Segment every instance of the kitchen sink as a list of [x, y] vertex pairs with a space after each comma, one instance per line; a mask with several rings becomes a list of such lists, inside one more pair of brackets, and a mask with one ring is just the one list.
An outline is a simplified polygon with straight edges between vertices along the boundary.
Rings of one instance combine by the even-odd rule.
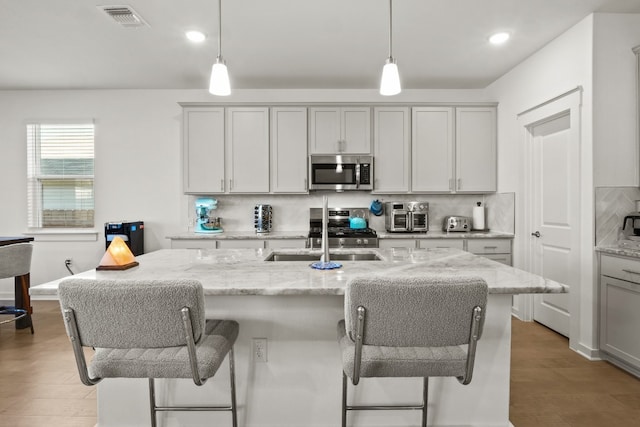
[[[321, 254], [309, 254], [281, 253], [273, 252], [266, 257], [263, 261], [302, 261], [311, 262], [320, 260]], [[379, 261], [383, 259], [376, 253], [336, 253], [334, 254], [330, 254], [330, 259], [334, 261]]]

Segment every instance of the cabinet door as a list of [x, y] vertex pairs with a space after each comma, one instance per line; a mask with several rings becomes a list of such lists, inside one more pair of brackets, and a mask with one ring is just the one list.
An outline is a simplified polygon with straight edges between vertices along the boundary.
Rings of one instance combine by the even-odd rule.
[[366, 154], [371, 154], [371, 109], [368, 107], [345, 107], [341, 109], [341, 122], [342, 126], [341, 141], [339, 152], [347, 153]]
[[184, 193], [206, 194], [211, 193], [220, 193], [225, 191], [224, 180], [224, 153], [224, 137], [225, 133], [224, 122], [224, 108], [186, 107], [183, 111], [183, 189]]
[[390, 239], [379, 239], [379, 246], [381, 249], [402, 248], [417, 248], [417, 241], [414, 239], [402, 239], [392, 238]]
[[496, 126], [496, 109], [492, 107], [461, 107], [456, 109], [456, 192], [495, 192], [497, 187], [496, 178], [496, 153], [497, 149]]
[[411, 173], [411, 192], [449, 192], [453, 190], [454, 125], [453, 120], [453, 108], [447, 107], [414, 107], [412, 111], [412, 137], [411, 150], [412, 154]]
[[271, 191], [275, 193], [304, 193], [308, 192], [307, 181], [307, 108], [271, 108]]
[[341, 113], [340, 108], [328, 107], [309, 108], [309, 124], [310, 128], [309, 137], [309, 152], [312, 154], [334, 154], [340, 152], [341, 138]]
[[462, 250], [464, 249], [464, 242], [463, 238], [457, 239], [448, 238], [450, 239], [423, 239], [419, 240], [419, 248], [454, 248]]
[[268, 108], [239, 107], [227, 109], [227, 164], [229, 183], [229, 193], [269, 193], [269, 118]]
[[393, 192], [400, 193], [409, 191], [410, 171], [410, 117], [409, 108], [397, 107], [376, 107], [374, 111], [374, 166], [375, 174], [374, 191], [385, 193]]
[[307, 239], [274, 239], [270, 240], [266, 240], [266, 248], [272, 249], [295, 248], [305, 248], [307, 243]]
[[472, 253], [477, 254], [511, 254], [511, 239], [468, 239], [467, 242], [467, 250]]
[[625, 281], [601, 275], [600, 286], [600, 348], [635, 367], [640, 369], [640, 339], [638, 339], [638, 331], [640, 327], [640, 284]]

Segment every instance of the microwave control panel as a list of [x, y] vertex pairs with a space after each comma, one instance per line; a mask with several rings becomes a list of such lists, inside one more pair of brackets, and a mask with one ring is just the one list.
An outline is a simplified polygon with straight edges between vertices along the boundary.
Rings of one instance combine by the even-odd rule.
[[360, 165], [360, 184], [371, 184], [370, 164], [366, 163], [364, 163]]

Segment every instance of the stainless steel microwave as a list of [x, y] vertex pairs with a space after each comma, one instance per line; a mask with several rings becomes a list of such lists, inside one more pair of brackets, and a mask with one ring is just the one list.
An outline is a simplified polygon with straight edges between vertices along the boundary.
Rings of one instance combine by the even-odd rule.
[[309, 158], [309, 190], [334, 190], [338, 191], [351, 190], [373, 190], [373, 157], [370, 155], [311, 155]]

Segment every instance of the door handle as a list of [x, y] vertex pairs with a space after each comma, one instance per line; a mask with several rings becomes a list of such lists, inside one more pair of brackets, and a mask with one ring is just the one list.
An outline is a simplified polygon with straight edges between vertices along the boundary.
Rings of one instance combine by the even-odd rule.
[[539, 231], [535, 231], [537, 232], [531, 233], [531, 235], [537, 237], [535, 238], [540, 238], [541, 236], [541, 235]]

